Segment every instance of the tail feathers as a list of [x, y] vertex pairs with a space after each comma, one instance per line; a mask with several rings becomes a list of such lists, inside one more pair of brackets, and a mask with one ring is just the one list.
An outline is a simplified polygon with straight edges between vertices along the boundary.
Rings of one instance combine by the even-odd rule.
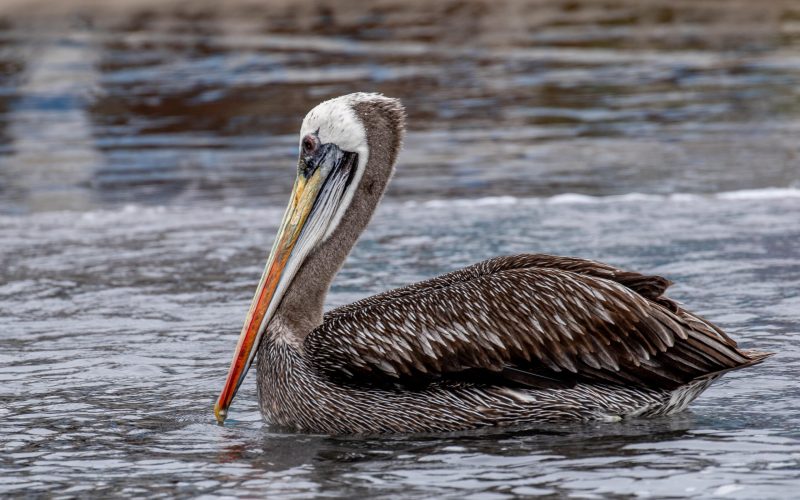
[[776, 354], [777, 353], [772, 352], [762, 351], [755, 349], [740, 349], [740, 351], [747, 356], [750, 360], [750, 362], [742, 366], [752, 366], [758, 364], [762, 362], [766, 359]]
[[767, 352], [751, 349], [738, 349], [740, 353], [747, 357], [748, 361], [740, 365], [701, 375], [688, 383], [672, 390], [662, 404], [639, 409], [627, 416], [662, 416], [675, 414], [683, 411], [715, 381], [720, 378], [728, 372], [755, 365], [760, 363], [776, 353]]
[[738, 352], [748, 359], [744, 362], [735, 366], [712, 372], [704, 374], [696, 378], [695, 380], [714, 380], [729, 372], [753, 366], [761, 363], [766, 359], [774, 355], [775, 353], [757, 350], [755, 349], [737, 349]]

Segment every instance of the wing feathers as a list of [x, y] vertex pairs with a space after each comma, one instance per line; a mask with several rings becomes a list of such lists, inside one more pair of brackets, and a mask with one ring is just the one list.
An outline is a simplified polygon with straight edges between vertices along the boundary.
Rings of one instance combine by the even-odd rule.
[[529, 385], [547, 385], [547, 378], [568, 384], [579, 380], [638, 385], [671, 389], [708, 374], [761, 361], [736, 347], [736, 343], [708, 322], [683, 310], [662, 295], [671, 282], [663, 278], [628, 272], [591, 261], [542, 255], [523, 255], [493, 259], [420, 283], [371, 297], [327, 313], [322, 325], [305, 338], [305, 351], [313, 366], [325, 374], [355, 383], [368, 383], [385, 378], [412, 382], [420, 378], [449, 377], [481, 369], [520, 383], [527, 378]]

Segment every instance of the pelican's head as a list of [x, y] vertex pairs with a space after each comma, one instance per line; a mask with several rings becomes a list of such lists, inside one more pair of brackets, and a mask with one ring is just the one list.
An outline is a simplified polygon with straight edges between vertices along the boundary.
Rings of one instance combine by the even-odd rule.
[[[398, 100], [371, 93], [355, 93], [328, 100], [315, 107], [306, 115], [301, 127], [297, 173], [291, 197], [240, 335], [226, 381], [214, 409], [217, 422], [224, 422], [228, 409], [254, 358], [265, 330], [298, 270], [311, 252], [330, 237], [342, 221], [349, 208], [362, 208], [353, 211], [368, 218], [380, 198], [391, 175], [404, 132], [404, 110]], [[367, 222], [355, 220], [356, 225], [364, 226]]]

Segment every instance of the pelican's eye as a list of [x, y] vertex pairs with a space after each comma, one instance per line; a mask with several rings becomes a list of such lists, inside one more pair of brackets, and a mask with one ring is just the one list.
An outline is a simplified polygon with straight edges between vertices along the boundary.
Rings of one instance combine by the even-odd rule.
[[302, 153], [307, 156], [313, 153], [317, 147], [317, 140], [314, 136], [309, 134], [304, 137], [301, 143]]

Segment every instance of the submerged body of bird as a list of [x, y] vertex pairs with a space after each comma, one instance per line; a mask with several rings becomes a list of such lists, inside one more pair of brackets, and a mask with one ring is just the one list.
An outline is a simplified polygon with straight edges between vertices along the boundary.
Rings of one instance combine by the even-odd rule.
[[319, 104], [303, 121], [298, 175], [292, 197], [244, 326], [225, 385], [214, 410], [221, 422], [256, 353], [261, 413], [272, 423], [301, 431], [331, 433], [432, 432], [540, 422], [614, 420], [626, 417], [665, 415], [681, 411], [717, 378], [729, 370], [757, 364], [769, 354], [742, 349], [716, 326], [687, 311], [663, 295], [670, 282], [664, 278], [629, 272], [588, 260], [533, 254], [497, 258], [430, 280], [362, 300], [323, 314], [324, 300], [332, 280], [369, 221], [392, 174], [404, 132], [404, 112], [398, 101], [375, 94], [351, 94]]

